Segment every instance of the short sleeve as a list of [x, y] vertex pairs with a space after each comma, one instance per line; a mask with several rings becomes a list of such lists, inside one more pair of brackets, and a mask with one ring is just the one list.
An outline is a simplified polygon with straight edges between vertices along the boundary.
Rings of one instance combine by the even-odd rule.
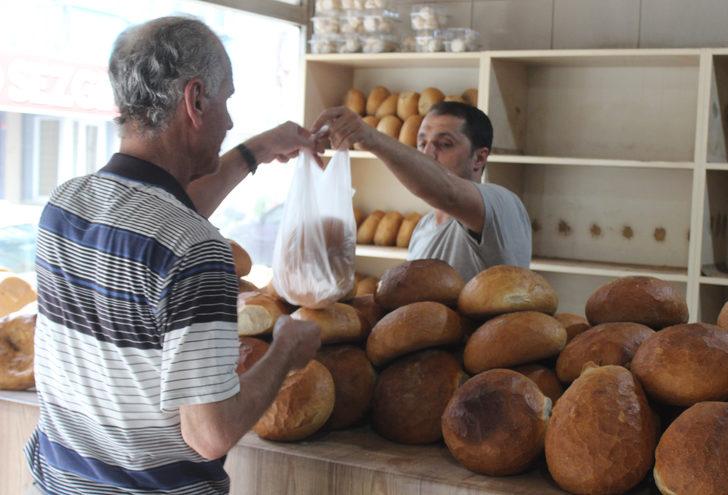
[[163, 326], [160, 405], [162, 411], [171, 412], [183, 405], [215, 402], [227, 399], [239, 392], [239, 378], [235, 371], [239, 353], [236, 304], [238, 288], [229, 244], [218, 240], [209, 240], [194, 246], [178, 260], [170, 276], [170, 281], [161, 295], [157, 314]]

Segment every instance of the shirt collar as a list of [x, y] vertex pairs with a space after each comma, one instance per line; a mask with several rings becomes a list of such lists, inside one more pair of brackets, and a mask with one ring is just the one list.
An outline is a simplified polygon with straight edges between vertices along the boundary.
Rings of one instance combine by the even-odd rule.
[[184, 189], [174, 177], [170, 173], [158, 166], [150, 162], [122, 153], [115, 153], [111, 158], [107, 165], [102, 168], [99, 173], [119, 176], [133, 181], [140, 182], [163, 189], [172, 195], [189, 208], [196, 212], [197, 211], [191, 199]]

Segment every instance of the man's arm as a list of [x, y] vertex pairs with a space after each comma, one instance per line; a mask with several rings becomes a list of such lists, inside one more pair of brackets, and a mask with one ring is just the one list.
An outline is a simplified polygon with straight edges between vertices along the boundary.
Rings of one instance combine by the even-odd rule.
[[474, 182], [454, 175], [438, 164], [436, 160], [378, 131], [365, 123], [353, 112], [341, 107], [324, 111], [311, 130], [316, 133], [323, 125], [328, 125], [333, 148], [349, 148], [353, 143], [358, 143], [381, 159], [403, 185], [412, 193], [422, 199], [434, 208], [441, 210], [460, 221], [465, 227], [474, 232], [481, 233], [484, 225], [485, 211], [482, 197]]
[[283, 317], [278, 320], [274, 332], [274, 340], [266, 355], [250, 369], [240, 375], [240, 392], [231, 398], [218, 402], [205, 404], [181, 406], [180, 411], [182, 436], [186, 443], [203, 457], [210, 460], [222, 457], [235, 445], [243, 435], [251, 429], [274, 400], [287, 373], [292, 369], [303, 367], [312, 359], [320, 345], [320, 332], [318, 326], [310, 322], [293, 320], [288, 317]]
[[[220, 166], [216, 173], [199, 178], [188, 185], [187, 191], [198, 212], [208, 219], [226, 197], [250, 172], [249, 164], [245, 161], [237, 149], [232, 149], [223, 154], [220, 158]], [[294, 123], [288, 122], [255, 136], [243, 143], [251, 151], [258, 164], [271, 162], [276, 159], [285, 162], [294, 157], [303, 149], [310, 149], [318, 160], [315, 148], [316, 142], [310, 132]]]

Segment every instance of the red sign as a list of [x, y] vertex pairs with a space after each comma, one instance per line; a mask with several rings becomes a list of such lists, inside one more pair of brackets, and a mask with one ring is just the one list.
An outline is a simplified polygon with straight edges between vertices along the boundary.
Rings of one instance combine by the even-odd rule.
[[106, 68], [38, 57], [0, 53], [0, 110], [27, 113], [69, 113], [108, 118], [113, 118], [117, 113], [110, 84], [108, 78]]

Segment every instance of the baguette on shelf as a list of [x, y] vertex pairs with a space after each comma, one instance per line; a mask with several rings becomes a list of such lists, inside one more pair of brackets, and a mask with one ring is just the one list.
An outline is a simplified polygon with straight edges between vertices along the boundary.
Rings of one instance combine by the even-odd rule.
[[355, 207], [355, 212], [365, 219], [358, 225], [357, 236], [357, 244], [362, 245], [374, 245], [384, 247], [393, 247], [408, 248], [412, 235], [418, 223], [423, 216], [419, 213], [415, 212], [405, 215], [396, 211], [391, 211], [385, 212], [381, 210], [375, 210], [366, 217], [360, 209]]

